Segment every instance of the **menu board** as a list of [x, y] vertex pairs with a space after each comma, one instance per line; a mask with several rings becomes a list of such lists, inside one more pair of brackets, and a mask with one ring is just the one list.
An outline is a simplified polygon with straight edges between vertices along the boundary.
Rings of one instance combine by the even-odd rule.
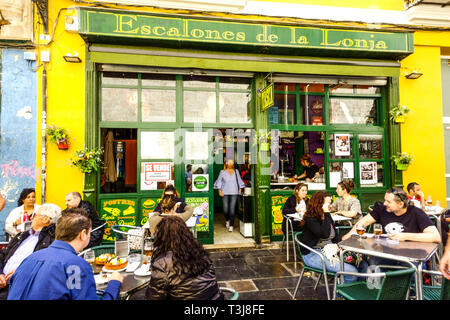
[[[196, 224], [197, 232], [208, 232], [209, 230], [209, 219], [210, 215], [209, 210], [209, 198], [207, 197], [189, 197], [185, 199], [186, 204], [190, 205], [194, 210], [194, 214], [199, 214], [196, 216], [197, 220]], [[202, 206], [205, 210], [201, 210]]]
[[102, 199], [100, 202], [100, 218], [106, 220], [107, 222], [104, 233], [103, 240], [109, 242], [116, 240], [115, 236], [112, 230], [111, 231], [111, 226], [116, 225], [125, 225], [136, 226], [138, 221], [137, 220], [137, 203], [136, 199]]
[[272, 196], [272, 236], [279, 236], [283, 235], [282, 226], [283, 217], [282, 213], [282, 209], [286, 201], [289, 197], [289, 196], [280, 195], [278, 196]]

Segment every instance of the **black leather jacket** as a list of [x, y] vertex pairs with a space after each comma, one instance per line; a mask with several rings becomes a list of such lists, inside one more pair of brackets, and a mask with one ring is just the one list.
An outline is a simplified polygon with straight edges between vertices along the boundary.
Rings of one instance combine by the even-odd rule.
[[[4, 266], [6, 265], [8, 261], [14, 254], [20, 245], [30, 234], [28, 229], [28, 231], [22, 232], [16, 235], [9, 243], [7, 247], [0, 251], [0, 274], [2, 274]], [[52, 224], [43, 228], [40, 233], [38, 241], [34, 250], [34, 252], [48, 247], [55, 239], [55, 232], [56, 228], [55, 224]]]
[[146, 299], [151, 300], [223, 300], [224, 298], [218, 286], [213, 265], [211, 264], [207, 271], [200, 275], [195, 277], [187, 277], [179, 273], [174, 269], [173, 262], [172, 252], [169, 252], [152, 262], [151, 268], [152, 276], [146, 291]]

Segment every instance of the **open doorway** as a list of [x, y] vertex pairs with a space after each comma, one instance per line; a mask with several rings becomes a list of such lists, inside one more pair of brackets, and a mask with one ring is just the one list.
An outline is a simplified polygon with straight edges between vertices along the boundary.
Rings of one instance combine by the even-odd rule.
[[224, 165], [227, 159], [233, 159], [235, 168], [245, 185], [242, 196], [238, 202], [237, 205], [233, 231], [231, 232], [226, 227], [226, 220], [223, 211], [223, 199], [219, 195], [218, 190], [214, 190], [214, 244], [220, 245], [245, 244], [254, 244], [254, 202], [253, 181], [254, 177], [253, 170], [254, 165], [251, 161], [251, 147], [249, 144], [251, 131], [243, 129], [224, 128], [215, 130], [214, 137], [214, 157], [213, 172], [214, 182], [218, 179], [220, 172], [225, 169]]

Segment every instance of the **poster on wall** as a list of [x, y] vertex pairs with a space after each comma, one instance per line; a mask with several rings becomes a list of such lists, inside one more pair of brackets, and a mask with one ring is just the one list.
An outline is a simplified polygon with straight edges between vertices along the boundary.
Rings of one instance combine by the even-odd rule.
[[282, 228], [283, 215], [282, 214], [282, 209], [288, 197], [289, 196], [272, 196], [272, 236], [281, 236], [283, 235]]
[[158, 182], [164, 182], [168, 183], [172, 181], [172, 162], [142, 162], [141, 165], [141, 190], [157, 190], [157, 186]]
[[344, 162], [343, 165], [343, 179], [354, 179], [354, 170], [353, 163], [351, 162]]
[[335, 134], [335, 155], [338, 156], [350, 156], [350, 151], [351, 153], [350, 146], [350, 135], [348, 134]]
[[191, 197], [185, 199], [186, 204], [191, 206], [194, 210], [194, 214], [198, 220], [196, 222], [197, 232], [209, 232], [209, 216], [210, 218], [209, 209], [209, 197]]
[[153, 215], [153, 212], [157, 206], [158, 203], [160, 202], [161, 198], [143, 198], [145, 199], [141, 199], [141, 213], [140, 220], [141, 218], [140, 224], [143, 225], [148, 221], [149, 215]]
[[101, 219], [105, 219], [107, 223], [104, 230], [103, 240], [108, 242], [116, 240], [113, 231], [111, 230], [111, 226], [116, 225], [124, 225], [137, 226], [137, 208], [135, 199], [105, 199], [100, 201], [100, 210], [99, 215]]
[[376, 184], [378, 183], [377, 178], [378, 180], [377, 173], [377, 163], [375, 162], [363, 162], [361, 163], [360, 164], [360, 183], [361, 185], [366, 184], [364, 185]]

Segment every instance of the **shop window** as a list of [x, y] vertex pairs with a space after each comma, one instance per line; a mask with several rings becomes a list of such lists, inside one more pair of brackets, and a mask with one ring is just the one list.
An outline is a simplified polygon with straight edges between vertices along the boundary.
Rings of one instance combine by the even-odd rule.
[[219, 99], [220, 121], [222, 123], [250, 123], [251, 121], [250, 104], [251, 106], [251, 94], [246, 92], [238, 93], [240, 92], [219, 92]]
[[176, 86], [176, 79], [174, 75], [170, 75], [150, 74], [142, 74], [142, 86], [145, 87], [164, 87], [175, 88]]
[[377, 117], [377, 104], [375, 99], [368, 99], [334, 98], [330, 98], [330, 124], [375, 124]]
[[216, 122], [216, 92], [187, 91], [184, 91], [183, 108], [184, 122], [199, 122], [212, 123]]
[[362, 159], [381, 159], [382, 157], [382, 135], [359, 135], [359, 157]]
[[105, 167], [101, 174], [100, 189], [102, 193], [132, 193], [136, 192], [137, 180], [137, 129], [104, 129], [101, 130], [101, 144], [104, 150], [103, 158]]
[[210, 187], [209, 174], [209, 166], [206, 164], [186, 164], [185, 169], [185, 188], [186, 192], [208, 192]]
[[348, 159], [353, 158], [353, 134], [349, 133], [334, 133], [329, 135], [329, 159]]
[[313, 131], [306, 132], [292, 131], [280, 131], [277, 150], [271, 150], [271, 189], [293, 189], [296, 184], [300, 181], [308, 182], [310, 190], [318, 190], [325, 189], [324, 160], [324, 139], [325, 133]]
[[209, 141], [208, 136], [209, 136], [208, 132], [193, 132], [187, 131], [184, 136], [185, 136], [185, 146], [184, 151], [186, 160], [208, 160], [209, 154]]
[[274, 89], [275, 91], [292, 92], [296, 92], [297, 90], [297, 85], [294, 83], [275, 83], [274, 85]]
[[176, 90], [162, 90], [142, 89], [142, 99], [141, 103], [142, 113], [142, 121], [147, 122], [176, 122]]
[[102, 121], [113, 121], [128, 122], [137, 121], [138, 117], [138, 90], [133, 88], [102, 88], [101, 107], [102, 113], [101, 117]]
[[359, 167], [360, 183], [361, 187], [382, 187], [384, 182], [383, 171], [383, 162], [360, 162]]
[[174, 132], [168, 132], [146, 131], [141, 131], [141, 137], [140, 146], [141, 148], [140, 153], [141, 159], [174, 159]]
[[216, 77], [200, 76], [184, 76], [183, 79], [183, 87], [186, 88], [193, 88], [206, 89], [204, 88], [215, 89], [216, 87]]
[[219, 89], [222, 90], [250, 90], [251, 88], [250, 79], [246, 78], [228, 77], [220, 77]]
[[325, 85], [323, 84], [311, 83], [309, 84], [300, 84], [300, 91], [303, 91], [309, 93], [324, 93], [325, 91]]
[[301, 102], [303, 113], [303, 125], [323, 125], [323, 96], [313, 95], [303, 95], [301, 98], [302, 104]]
[[297, 109], [296, 94], [289, 94], [286, 92], [282, 94], [274, 94], [274, 105], [269, 110], [269, 120], [271, 124], [276, 124], [293, 125], [297, 124], [296, 117], [297, 119]]
[[329, 182], [330, 188], [336, 188], [338, 183], [344, 180], [345, 179], [349, 179], [354, 180], [355, 178], [354, 167], [354, 163], [352, 162], [330, 162], [329, 167]]

